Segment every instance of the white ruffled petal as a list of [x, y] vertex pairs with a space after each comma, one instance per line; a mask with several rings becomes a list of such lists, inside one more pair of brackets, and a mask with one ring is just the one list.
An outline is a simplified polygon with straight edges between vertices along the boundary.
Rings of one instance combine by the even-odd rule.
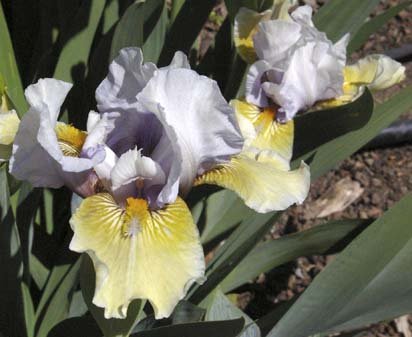
[[62, 81], [50, 78], [40, 79], [36, 84], [31, 85], [25, 89], [25, 96], [29, 104], [32, 108], [42, 112], [43, 114], [47, 115], [51, 123], [55, 123], [56, 122], [60, 112], [60, 108], [72, 86], [72, 84]]
[[267, 82], [262, 85], [268, 96], [280, 105], [286, 114], [286, 120], [292, 119], [297, 112], [311, 107], [317, 101], [332, 98], [341, 95], [342, 91], [343, 76], [341, 67], [327, 51], [328, 46], [323, 43], [309, 43], [304, 46], [296, 50], [285, 73], [281, 83], [277, 84]]
[[[201, 173], [207, 168], [217, 163], [228, 160], [232, 155], [240, 152], [243, 143], [233, 110], [223, 97], [220, 92], [216, 82], [187, 69], [171, 69], [167, 70], [159, 70], [139, 95], [138, 99], [146, 110], [153, 112], [161, 122], [166, 130], [172, 129], [177, 139], [176, 143], [168, 146], [178, 147], [182, 156], [182, 169], [180, 177], [180, 186], [182, 193], [188, 192], [197, 174]], [[169, 141], [173, 139], [174, 135], [168, 134]]]
[[142, 90], [153, 75], [157, 68], [155, 64], [148, 62], [143, 64], [143, 55], [141, 49], [132, 47], [120, 49], [119, 54], [109, 66], [109, 74], [98, 87], [96, 91], [96, 99], [99, 112], [121, 112], [120, 109], [129, 110], [136, 102], [136, 95]]
[[295, 22], [280, 20], [272, 20], [259, 23], [259, 31], [254, 36], [254, 46], [259, 59], [266, 61], [272, 65], [276, 65], [277, 67], [282, 68], [291, 52], [291, 48], [295, 47], [296, 43], [301, 39], [301, 26]]

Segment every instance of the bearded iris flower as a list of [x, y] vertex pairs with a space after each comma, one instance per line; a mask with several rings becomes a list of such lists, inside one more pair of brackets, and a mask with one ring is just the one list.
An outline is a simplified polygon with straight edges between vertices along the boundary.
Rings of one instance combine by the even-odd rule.
[[106, 115], [101, 116], [95, 112], [90, 112], [87, 125], [88, 133], [81, 131], [70, 125], [57, 121], [61, 106], [72, 85], [65, 82], [53, 79], [41, 79], [35, 84], [29, 86], [25, 91], [25, 95], [30, 107], [20, 124], [13, 143], [13, 152], [10, 162], [10, 173], [20, 180], [26, 180], [36, 187], [47, 187], [56, 188], [66, 185], [78, 194], [84, 196], [92, 194], [96, 188], [98, 180], [92, 168], [105, 160], [104, 142], [106, 135], [114, 125], [112, 120]]
[[[124, 48], [110, 66], [108, 76], [96, 90], [97, 106], [101, 116], [91, 113], [89, 134], [83, 134], [84, 141], [76, 145], [69, 139], [63, 138], [56, 128], [57, 112], [68, 89], [67, 84], [57, 83], [64, 88], [56, 91], [54, 80], [42, 80], [35, 88], [26, 92], [31, 108], [24, 118], [15, 142], [12, 172], [38, 185], [57, 187], [63, 182], [78, 193], [79, 189], [66, 175], [68, 166], [63, 158], [62, 141], [76, 149], [77, 156], [67, 156], [73, 160], [88, 160], [85, 170], [70, 173], [77, 177], [87, 173], [86, 184], [95, 188], [82, 194], [85, 198], [70, 220], [74, 235], [69, 248], [77, 252], [86, 252], [92, 259], [96, 273], [96, 286], [93, 303], [105, 309], [105, 317], [125, 318], [129, 304], [134, 298], [149, 299], [157, 319], [169, 316], [179, 300], [184, 297], [191, 284], [204, 281], [205, 262], [197, 228], [183, 199], [194, 185], [213, 184], [234, 190], [252, 208], [259, 212], [279, 210], [304, 200], [309, 189], [309, 171], [305, 163], [296, 171], [289, 171], [289, 162], [273, 151], [262, 151], [250, 144], [246, 144], [232, 108], [222, 96], [216, 82], [191, 70], [184, 54], [177, 52], [170, 66], [158, 69], [153, 63], [143, 63], [142, 51], [137, 48]], [[48, 134], [62, 153], [57, 158], [43, 142], [41, 127], [32, 127], [30, 139], [23, 143], [23, 133], [28, 127], [26, 120], [35, 117], [47, 126]], [[36, 159], [29, 151], [47, 155], [47, 160], [30, 171], [26, 164]], [[60, 179], [54, 184], [49, 183], [47, 166], [53, 167]], [[96, 129], [101, 130], [96, 138], [93, 134]], [[90, 184], [91, 176], [96, 183]]]
[[[234, 100], [230, 103], [235, 109], [240, 127], [248, 145], [266, 151], [271, 151], [282, 157], [287, 164], [291, 161], [294, 133], [294, 127], [293, 118], [298, 111], [310, 108], [318, 101], [333, 98], [342, 94], [343, 70], [346, 60], [346, 47], [348, 36], [344, 37], [334, 45], [324, 34], [315, 28], [311, 19], [312, 9], [308, 6], [297, 7], [289, 16], [288, 10], [296, 3], [292, 1], [276, 1], [278, 10], [273, 9], [271, 13], [278, 13], [276, 19], [265, 19], [260, 21], [252, 31], [253, 48], [258, 60], [251, 65], [247, 75], [245, 99], [239, 100]], [[243, 17], [247, 14], [246, 10], [240, 10], [237, 22], [238, 26], [247, 21]], [[286, 171], [290, 168], [285, 166]]]
[[334, 44], [326, 37], [325, 33], [318, 31], [314, 26], [311, 18], [312, 10], [310, 6], [302, 6], [291, 12], [291, 20], [273, 20], [260, 23], [258, 32], [254, 36], [254, 44], [259, 60], [251, 66], [247, 76], [246, 91], [246, 101], [261, 107], [266, 107], [272, 104], [278, 106], [278, 121], [285, 122], [292, 119], [298, 111], [307, 109], [313, 106], [315, 102], [336, 97], [342, 94], [343, 71], [346, 61], [346, 47], [349, 35], [345, 35], [341, 40]]
[[276, 19], [270, 18], [274, 10], [258, 14], [242, 8], [236, 18], [235, 41], [239, 36], [240, 31], [249, 31], [248, 39], [253, 41], [252, 48], [258, 60], [251, 65], [247, 75], [245, 99], [230, 102], [235, 108], [241, 128], [246, 136], [247, 142], [260, 149], [273, 150], [290, 160], [292, 154], [293, 134], [293, 117], [300, 111], [341, 105], [351, 102], [362, 93], [366, 86], [372, 91], [383, 89], [399, 82], [405, 77], [402, 65], [384, 55], [370, 55], [351, 65], [346, 65], [346, 48], [349, 38], [348, 33], [334, 44], [321, 32], [315, 28], [311, 18], [313, 10], [308, 6], [297, 7], [290, 15], [288, 11], [295, 3], [291, 1], [278, 1], [274, 3], [282, 6], [283, 14]]

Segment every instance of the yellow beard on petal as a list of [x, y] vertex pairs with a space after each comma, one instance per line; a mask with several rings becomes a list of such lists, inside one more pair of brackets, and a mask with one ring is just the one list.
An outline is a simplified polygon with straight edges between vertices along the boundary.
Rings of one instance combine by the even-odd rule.
[[87, 252], [92, 258], [96, 273], [96, 288], [93, 300], [94, 305], [105, 308], [105, 318], [125, 318], [127, 314], [127, 307], [134, 298], [147, 299], [152, 305], [157, 319], [169, 316], [179, 300], [183, 298], [192, 283], [203, 279], [205, 267], [203, 254], [197, 228], [193, 221], [190, 211], [182, 199], [177, 198], [175, 202], [155, 211], [149, 209], [147, 201], [140, 198], [127, 198], [125, 209], [120, 207], [109, 193], [101, 193], [85, 198], [70, 220], [74, 235], [69, 249], [79, 252]]
[[55, 130], [60, 148], [64, 155], [68, 156], [77, 157], [79, 156], [86, 138], [87, 133], [67, 124], [59, 122], [56, 126]]
[[142, 226], [147, 223], [150, 215], [147, 201], [143, 199], [128, 198], [126, 202], [127, 203], [126, 208], [126, 212], [123, 227], [123, 232], [125, 236], [135, 235], [142, 231]]

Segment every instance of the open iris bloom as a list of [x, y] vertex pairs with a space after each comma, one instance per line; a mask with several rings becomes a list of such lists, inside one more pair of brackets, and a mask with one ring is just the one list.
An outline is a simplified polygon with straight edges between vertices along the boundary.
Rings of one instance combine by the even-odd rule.
[[31, 107], [23, 119], [14, 144], [11, 172], [19, 178], [28, 180], [37, 186], [60, 187], [63, 183], [85, 198], [70, 220], [74, 235], [69, 248], [75, 251], [88, 253], [93, 261], [96, 273], [96, 286], [93, 303], [105, 309], [105, 317], [125, 318], [130, 301], [137, 298], [148, 299], [153, 307], [156, 318], [168, 317], [179, 300], [184, 297], [191, 283], [204, 281], [205, 262], [197, 228], [183, 199], [194, 185], [209, 183], [232, 189], [252, 208], [261, 213], [284, 209], [305, 199], [309, 188], [309, 170], [305, 164], [295, 171], [289, 171], [289, 162], [274, 151], [263, 151], [245, 142], [232, 108], [222, 96], [216, 82], [191, 70], [184, 54], [177, 52], [170, 66], [158, 69], [153, 63], [143, 63], [142, 52], [137, 48], [124, 48], [111, 65], [107, 77], [95, 91], [100, 117], [91, 111], [88, 123], [88, 133], [82, 133], [71, 126], [59, 124], [56, 120], [59, 109], [70, 86], [66, 83], [54, 80], [42, 80], [25, 91]]
[[[242, 35], [249, 43], [258, 60], [251, 65], [247, 75], [245, 99], [232, 101], [242, 129], [246, 130], [247, 141], [260, 149], [275, 150], [287, 159], [291, 159], [293, 136], [293, 118], [300, 111], [306, 111], [314, 108], [335, 106], [351, 102], [362, 93], [365, 86], [372, 90], [384, 89], [399, 82], [405, 77], [402, 65], [386, 56], [380, 55], [371, 55], [352, 65], [346, 66], [346, 48], [349, 38], [348, 33], [334, 44], [326, 37], [325, 33], [318, 31], [312, 21], [312, 10], [310, 6], [297, 7], [290, 15], [287, 11], [294, 5], [294, 1], [280, 1], [275, 1], [273, 9], [259, 14], [243, 7], [235, 18], [235, 41], [239, 42]], [[238, 44], [238, 52], [244, 56], [244, 49]]]
[[94, 171], [93, 167], [102, 162], [105, 158], [104, 143], [106, 134], [114, 127], [113, 121], [106, 115], [101, 116], [93, 111], [89, 113], [87, 125], [88, 133], [81, 131], [70, 125], [57, 121], [61, 106], [72, 85], [65, 82], [53, 79], [41, 79], [35, 84], [28, 87], [24, 93], [31, 108], [25, 115], [20, 124], [13, 143], [13, 152], [10, 162], [10, 171], [18, 180], [26, 180], [36, 187], [45, 187], [58, 188], [65, 185], [83, 197], [93, 194], [99, 184], [98, 178]]
[[343, 71], [346, 61], [346, 47], [348, 40], [348, 34], [334, 44], [329, 40], [324, 33], [319, 31], [315, 28], [311, 19], [312, 11], [311, 6], [301, 6], [292, 12], [290, 20], [273, 20], [261, 22], [258, 31], [254, 36], [254, 47], [259, 59], [250, 68], [247, 76], [246, 89], [246, 98], [248, 102], [263, 108], [271, 106], [277, 106], [277, 119], [282, 123], [292, 119], [298, 111], [305, 110], [311, 107], [318, 101], [333, 98], [342, 95]]

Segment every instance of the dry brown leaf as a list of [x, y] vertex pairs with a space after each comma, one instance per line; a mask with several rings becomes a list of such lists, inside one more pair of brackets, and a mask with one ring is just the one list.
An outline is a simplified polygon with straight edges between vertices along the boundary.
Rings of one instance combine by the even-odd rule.
[[404, 315], [396, 319], [395, 320], [396, 327], [398, 331], [404, 335], [404, 337], [412, 337], [412, 334], [408, 320], [408, 315]]
[[310, 217], [325, 217], [333, 213], [342, 211], [346, 208], [358, 198], [360, 197], [364, 190], [360, 185], [360, 183], [351, 179], [350, 177], [346, 177], [338, 181], [334, 186], [333, 186], [320, 198], [316, 200], [310, 205], [308, 206]]

